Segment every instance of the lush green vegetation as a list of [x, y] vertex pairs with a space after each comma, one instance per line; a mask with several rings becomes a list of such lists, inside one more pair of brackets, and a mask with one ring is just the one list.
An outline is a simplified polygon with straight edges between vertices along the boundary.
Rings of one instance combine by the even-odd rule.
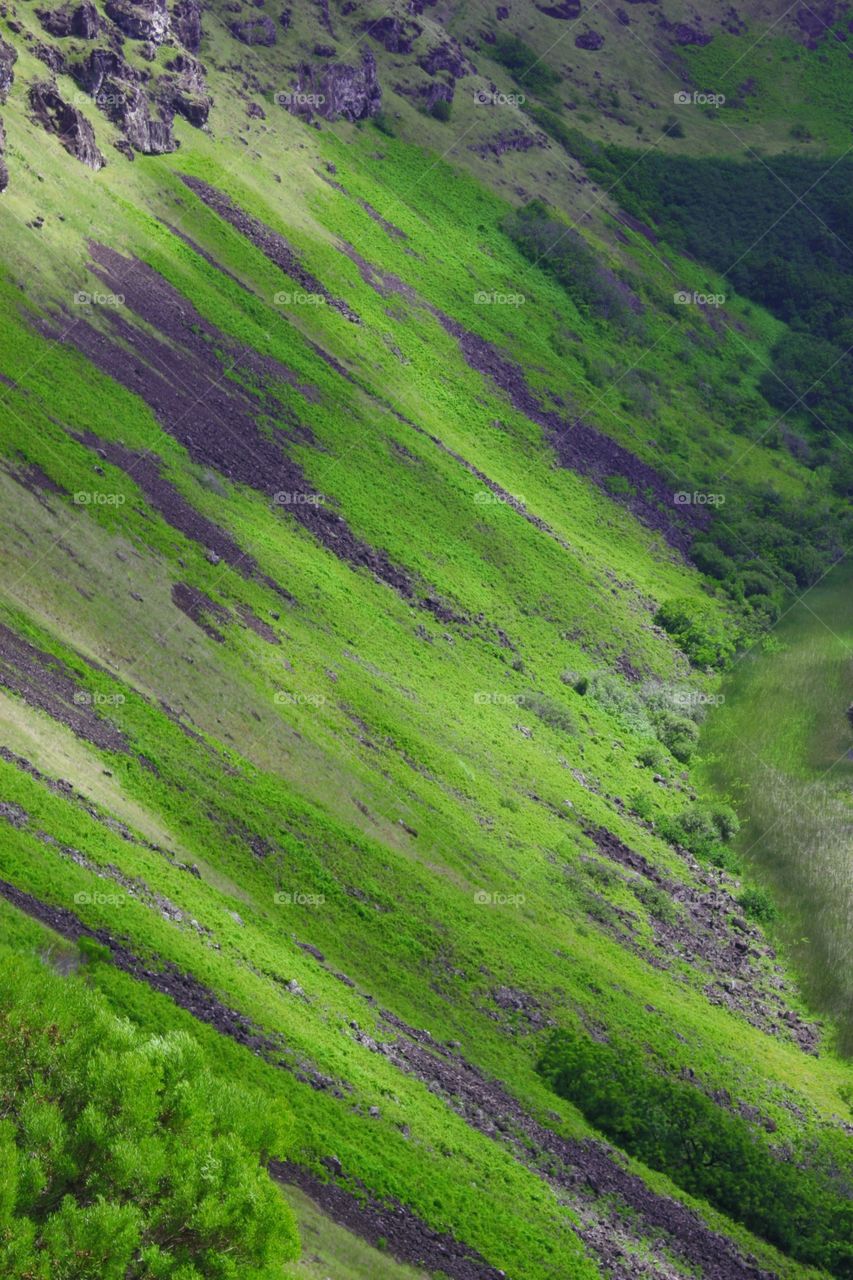
[[793, 1255], [846, 1280], [853, 1274], [853, 1141], [830, 1138], [811, 1150], [800, 1148], [775, 1153], [741, 1117], [707, 1097], [696, 1085], [669, 1078], [647, 1065], [641, 1054], [624, 1044], [604, 1044], [565, 1030], [553, 1033], [539, 1062], [539, 1071], [557, 1093], [578, 1105], [590, 1121], [620, 1146], [654, 1168], [664, 1170], [686, 1190], [706, 1198], [736, 1219]]
[[118, 1017], [76, 977], [59, 978], [46, 967], [3, 947], [0, 968], [0, 1270], [12, 1280], [280, 1280], [283, 1264], [297, 1255], [297, 1242], [292, 1215], [261, 1163], [273, 1155], [284, 1155], [290, 1127], [285, 1113], [271, 1110], [260, 1095], [211, 1073], [199, 1044], [185, 1031], [150, 1036]]
[[[573, 1033], [576, 1014], [636, 1052], [637, 1069], [673, 1083], [694, 1071], [709, 1091], [734, 1090], [747, 1109], [738, 1137], [768, 1151], [749, 1114], [772, 1117], [780, 1149], [806, 1153], [814, 1170], [790, 1185], [806, 1204], [828, 1141], [850, 1117], [850, 1072], [826, 1027], [819, 1058], [804, 1053], [779, 1018], [771, 1029], [707, 997], [714, 972], [661, 943], [661, 926], [689, 927], [682, 899], [608, 859], [588, 832], [609, 832], [672, 883], [696, 892], [721, 883], [753, 920], [772, 922], [765, 896], [716, 873], [737, 870], [735, 814], [696, 791], [700, 724], [719, 669], [779, 614], [786, 589], [810, 582], [831, 558], [841, 524], [828, 477], [782, 439], [764, 373], [787, 321], [732, 293], [725, 325], [673, 302], [672, 270], [700, 289], [705, 269], [674, 249], [665, 256], [599, 211], [576, 232], [553, 150], [484, 152], [505, 119], [458, 88], [450, 129], [394, 90], [377, 43], [385, 110], [371, 123], [307, 126], [260, 91], [267, 117], [246, 116], [246, 94], [280, 82], [280, 50], [238, 48], [214, 12], [205, 11], [205, 53], [217, 106], [210, 134], [178, 121], [181, 152], [87, 173], [32, 122], [21, 85], [44, 69], [22, 41], [18, 82], [3, 113], [18, 163], [8, 194], [8, 273], [0, 282], [4, 420], [0, 488], [7, 567], [0, 593], [2, 623], [59, 660], [129, 744], [127, 752], [101, 750], [19, 696], [0, 690], [5, 742], [49, 781], [3, 757], [1, 877], [122, 940], [154, 967], [174, 964], [283, 1044], [281, 1065], [253, 1053], [113, 966], [97, 943], [58, 948], [69, 977], [54, 977], [33, 959], [59, 944], [2, 901], [0, 921], [13, 946], [2, 1080], [14, 1094], [2, 1141], [20, 1177], [4, 1221], [36, 1278], [77, 1245], [94, 1276], [146, 1264], [153, 1276], [229, 1276], [231, 1213], [242, 1213], [240, 1274], [262, 1274], [293, 1240], [258, 1163], [281, 1140], [269, 1117], [292, 1117], [289, 1151], [323, 1177], [332, 1154], [352, 1185], [402, 1202], [432, 1229], [451, 1233], [505, 1273], [531, 1280], [593, 1280], [599, 1267], [576, 1232], [581, 1221], [672, 1275], [671, 1252], [622, 1206], [552, 1191], [535, 1160], [372, 1046], [394, 1037], [382, 1009], [448, 1043], [564, 1135], [592, 1139], [608, 1125], [547, 1088], [534, 1069], [551, 1025]], [[97, 237], [140, 259], [193, 305], [224, 356], [219, 391], [263, 371], [262, 434], [299, 463], [330, 509], [416, 583], [410, 597], [336, 555], [269, 498], [266, 472], [254, 488], [193, 455], [145, 401], [45, 334], [79, 289], [98, 290], [86, 238]], [[551, 442], [490, 374], [465, 358], [478, 340], [509, 356], [540, 403], [616, 439], [679, 489], [725, 496], [688, 561], [625, 504], [637, 487], [620, 472], [595, 479], [557, 464]], [[680, 1174], [671, 1180], [652, 1152], [636, 1174], [663, 1196], [700, 1196], [697, 1213], [784, 1280], [814, 1280], [756, 1202], [747, 1216]], [[291, 278], [184, 186], [177, 172], [205, 179], [286, 238], [311, 272], [358, 313], [356, 325], [331, 306], [279, 307]], [[80, 442], [85, 431], [153, 460], [190, 509], [225, 530], [259, 567], [245, 576], [167, 519], [130, 475]], [[571, 150], [555, 73], [516, 37], [488, 47], [523, 90], [552, 104], [524, 110]], [[186, 582], [228, 613], [216, 642], [175, 606], [170, 588]], [[782, 960], [777, 971], [759, 939], [754, 995], [803, 1011]], [[19, 1150], [32, 1137], [46, 1173], [45, 1192], [30, 1186]], [[201, 1219], [193, 1238], [163, 1239], [178, 1204]], [[96, 1237], [98, 1196], [120, 1228], [109, 1255]], [[838, 1251], [821, 1216], [806, 1246], [836, 1265]], [[296, 45], [315, 18], [297, 7], [286, 40]], [[229, 1189], [211, 1208], [204, 1198], [228, 1160]], [[75, 504], [77, 491], [114, 494], [121, 504]], [[115, 317], [91, 307], [84, 320], [109, 335]], [[513, 207], [518, 191], [548, 190], [551, 199]], [[250, 68], [242, 86], [232, 75], [236, 55]], [[378, 1275], [371, 1253], [350, 1269]], [[221, 425], [214, 411], [195, 443]], [[222, 1160], [209, 1172], [201, 1145]]]

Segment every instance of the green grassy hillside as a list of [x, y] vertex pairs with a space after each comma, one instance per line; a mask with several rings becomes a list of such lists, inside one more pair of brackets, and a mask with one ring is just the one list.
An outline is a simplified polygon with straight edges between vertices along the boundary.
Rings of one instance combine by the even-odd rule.
[[[463, 1280], [625, 1277], [850, 1277], [853, 1260], [849, 1215], [853, 1081], [832, 1020], [806, 1005], [790, 966], [750, 906], [734, 811], [698, 779], [698, 730], [724, 672], [841, 553], [848, 521], [831, 454], [793, 449], [765, 380], [791, 319], [732, 287], [722, 259], [657, 235], [602, 192], [608, 182], [568, 129], [589, 124], [587, 143], [636, 141], [610, 128], [588, 89], [578, 112], [564, 109], [570, 78], [532, 5], [513, 14], [513, 31], [547, 58], [522, 128], [546, 128], [543, 146], [478, 151], [521, 107], [475, 103], [474, 84], [518, 88], [476, 8], [417, 13], [416, 48], [393, 53], [364, 33], [378, 12], [205, 10], [200, 55], [213, 106], [204, 129], [175, 117], [176, 150], [142, 155], [114, 102], [80, 92], [84, 37], [63, 35], [55, 91], [91, 124], [106, 167], [79, 163], [80, 119], [46, 132], [28, 90], [44, 74], [44, 20], [24, 5], [0, 25], [17, 58], [3, 113], [9, 181], [3, 196], [0, 657], [0, 898], [4, 978], [0, 993], [0, 1144], [37, 1155], [44, 1177], [0, 1182], [0, 1256], [10, 1277], [450, 1276]], [[64, 1060], [93, 1059], [99, 1034], [184, 1055], [154, 1098], [205, 1096], [186, 1144], [201, 1183], [237, 1188], [221, 1215], [186, 1202], [187, 1229], [160, 1226], [170, 1193], [145, 1125], [172, 1134], [166, 1102], [116, 1132], [77, 1129], [43, 1079], [62, 1082]], [[635, 1062], [636, 1108], [677, 1134], [681, 1105], [732, 1137], [732, 1147], [671, 1156], [593, 1095], [568, 1087], [559, 1049]], [[288, 112], [280, 94], [314, 90], [327, 64], [358, 70], [362, 41], [375, 50], [383, 110], [354, 120]], [[195, 55], [174, 8], [165, 43], [100, 30], [99, 47], [122, 49], [121, 93], [163, 93], [175, 58]], [[473, 58], [481, 77], [460, 77], [449, 120], [403, 89], [437, 78], [416, 62], [427, 42]], [[778, 1177], [799, 1231], [785, 1230], [751, 1184]], [[704, 116], [695, 138], [663, 139], [664, 153], [714, 154], [718, 139]], [[277, 43], [247, 46], [230, 27], [266, 17]], [[682, 69], [705, 75], [729, 37], [719, 31]], [[823, 133], [812, 131], [825, 151], [840, 145], [838, 113]], [[607, 74], [628, 85], [630, 75], [624, 46]], [[760, 124], [788, 146], [771, 101]], [[98, 1214], [123, 1226], [105, 1247]], [[654, 15], [631, 6], [641, 33]]]

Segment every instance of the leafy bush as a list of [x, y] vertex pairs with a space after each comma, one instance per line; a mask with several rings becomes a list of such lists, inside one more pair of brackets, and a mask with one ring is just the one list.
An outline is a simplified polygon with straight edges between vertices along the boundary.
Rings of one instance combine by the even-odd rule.
[[76, 978], [61, 979], [19, 956], [3, 951], [0, 969], [0, 1242], [0, 1273], [9, 1280], [281, 1280], [283, 1263], [297, 1255], [297, 1238], [290, 1211], [260, 1161], [282, 1152], [287, 1125], [258, 1098], [210, 1074], [197, 1041], [184, 1032], [149, 1036], [113, 1016]]
[[636, 1158], [665, 1173], [688, 1193], [706, 1198], [719, 1209], [800, 1261], [818, 1266], [845, 1280], [853, 1276], [853, 1202], [846, 1190], [853, 1172], [853, 1153], [850, 1140], [830, 1151], [810, 1152], [788, 1162], [777, 1158], [745, 1119], [720, 1107], [692, 1085], [657, 1074], [638, 1051], [626, 1044], [600, 1044], [587, 1037], [560, 1030], [552, 1034], [537, 1068], [555, 1092], [578, 1106], [588, 1121]]
[[732, 634], [732, 628], [728, 627], [718, 618], [709, 605], [688, 597], [684, 597], [662, 603], [655, 616], [655, 622], [667, 632], [695, 665], [702, 668], [725, 668], [736, 650], [737, 640]]
[[435, 119], [442, 122], [448, 122], [451, 117], [451, 103], [446, 99], [440, 98], [435, 101], [430, 109], [429, 114]]
[[778, 909], [773, 899], [766, 889], [760, 886], [747, 887], [736, 899], [747, 917], [766, 925], [771, 924], [778, 916]]
[[517, 82], [534, 93], [545, 96], [560, 82], [560, 76], [549, 68], [540, 58], [536, 51], [520, 38], [507, 33], [500, 33], [490, 51], [491, 57], [505, 67]]
[[625, 332], [638, 332], [641, 327], [639, 318], [631, 306], [631, 292], [601, 261], [579, 233], [569, 226], [542, 200], [534, 199], [522, 208], [513, 212], [504, 220], [503, 229], [527, 258], [548, 272], [565, 288], [578, 308], [589, 312], [591, 316], [614, 324]]
[[536, 692], [522, 694], [519, 700], [519, 705], [526, 707], [541, 720], [552, 728], [564, 733], [572, 735], [576, 734], [577, 728], [574, 718], [568, 709], [542, 693]]
[[683, 763], [689, 763], [698, 743], [699, 729], [695, 721], [684, 716], [665, 712], [659, 723], [658, 732], [660, 739], [676, 759]]

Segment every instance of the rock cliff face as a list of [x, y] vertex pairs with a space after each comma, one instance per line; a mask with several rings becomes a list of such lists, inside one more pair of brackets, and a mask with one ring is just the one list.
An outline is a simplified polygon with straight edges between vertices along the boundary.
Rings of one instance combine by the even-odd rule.
[[164, 43], [170, 36], [170, 20], [165, 0], [146, 0], [142, 3], [135, 3], [131, 0], [106, 0], [105, 9], [108, 16], [119, 28], [123, 34], [133, 39], [142, 40], [155, 46]]
[[67, 37], [72, 36], [83, 39], [95, 39], [102, 25], [97, 9], [87, 0], [78, 6], [65, 5], [53, 10], [37, 9], [37, 15], [44, 29], [50, 34], [57, 37]]
[[212, 103], [204, 77], [204, 68], [197, 59], [186, 54], [179, 54], [167, 64], [167, 73], [162, 76], [157, 85], [157, 99], [168, 112], [181, 115], [196, 127], [201, 127], [206, 123]]
[[107, 117], [121, 128], [131, 149], [146, 154], [161, 154], [174, 151], [177, 145], [172, 134], [173, 109], [167, 104], [161, 104], [160, 118], [152, 119], [150, 102], [146, 91], [141, 84], [139, 75], [121, 55], [109, 49], [94, 49], [84, 61], [69, 67], [70, 73], [85, 92], [91, 95], [99, 108]]
[[230, 24], [230, 29], [233, 35], [244, 44], [251, 46], [258, 45], [268, 47], [275, 45], [277, 36], [275, 25], [266, 15], [243, 20], [236, 20]]
[[172, 9], [171, 25], [173, 37], [182, 44], [187, 51], [193, 54], [197, 53], [200, 47], [202, 33], [201, 16], [201, 0], [177, 0]]
[[17, 59], [17, 53], [15, 49], [0, 39], [0, 103], [5, 102], [9, 90], [14, 78], [14, 65]]
[[36, 82], [29, 89], [29, 100], [35, 119], [49, 132], [55, 134], [68, 152], [88, 167], [96, 171], [103, 167], [105, 159], [97, 147], [92, 126], [79, 110], [62, 98], [52, 81]]
[[331, 121], [342, 118], [351, 122], [376, 116], [381, 108], [382, 91], [377, 79], [375, 59], [369, 49], [362, 49], [360, 66], [338, 63], [320, 66], [305, 63], [299, 69], [296, 93], [292, 97], [291, 111], [311, 117], [315, 114]]

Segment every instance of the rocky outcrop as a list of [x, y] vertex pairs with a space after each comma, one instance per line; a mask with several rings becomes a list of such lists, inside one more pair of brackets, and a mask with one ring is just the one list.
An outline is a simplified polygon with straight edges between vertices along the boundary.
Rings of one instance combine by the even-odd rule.
[[35, 118], [47, 131], [56, 135], [65, 149], [82, 163], [95, 171], [101, 169], [105, 163], [104, 157], [97, 147], [94, 132], [90, 123], [78, 109], [64, 100], [53, 82], [35, 82], [29, 90], [29, 101]]
[[589, 30], [577, 36], [574, 43], [577, 48], [589, 51], [596, 51], [604, 45], [604, 36], [593, 30]]
[[102, 24], [95, 6], [87, 0], [85, 2], [75, 7], [65, 5], [53, 10], [37, 10], [37, 15], [44, 29], [50, 34], [56, 37], [67, 37], [72, 36], [83, 39], [96, 39]]
[[106, 13], [125, 35], [133, 39], [144, 41], [155, 46], [163, 43], [170, 37], [170, 19], [165, 0], [144, 0], [140, 3], [134, 3], [134, 0], [107, 0], [105, 7]]
[[84, 61], [71, 67], [69, 72], [110, 120], [121, 128], [127, 143], [133, 150], [146, 154], [161, 154], [174, 151], [177, 146], [172, 133], [173, 109], [168, 102], [161, 103], [159, 119], [152, 119], [150, 101], [138, 74], [120, 54], [108, 49], [94, 49]]
[[4, 155], [5, 157], [6, 138], [5, 131], [2, 119], [0, 119], [0, 193], [4, 192], [8, 186], [9, 178], [8, 168], [5, 162]]
[[363, 29], [368, 36], [378, 42], [390, 53], [401, 54], [410, 53], [414, 42], [422, 33], [423, 28], [415, 22], [407, 22], [395, 15], [387, 15], [374, 22], [365, 24]]
[[201, 15], [201, 0], [177, 0], [172, 9], [171, 26], [173, 36], [187, 50], [193, 54], [197, 53], [200, 47], [202, 34]]
[[17, 53], [15, 49], [0, 39], [0, 103], [5, 102], [14, 78], [14, 65], [17, 60]]
[[550, 6], [536, 5], [536, 8], [542, 13], [550, 17], [561, 20], [573, 20], [579, 17], [581, 12], [581, 7], [580, 0], [561, 0], [560, 3]]
[[377, 79], [375, 59], [367, 48], [361, 51], [361, 66], [338, 63], [319, 67], [305, 62], [299, 69], [296, 92], [288, 95], [290, 111], [310, 117], [316, 114], [328, 120], [343, 118], [351, 122], [376, 116], [381, 108], [382, 91]]
[[31, 49], [35, 56], [41, 61], [55, 74], [61, 74], [65, 68], [65, 56], [57, 46], [38, 41], [31, 44]]
[[474, 66], [465, 56], [455, 41], [448, 40], [436, 46], [430, 50], [418, 60], [418, 64], [428, 75], [434, 75], [440, 71], [446, 72], [455, 78], [459, 78], [472, 74], [476, 70]]
[[207, 121], [212, 103], [204, 77], [204, 68], [198, 60], [186, 54], [180, 54], [167, 64], [167, 73], [162, 76], [157, 85], [157, 100], [173, 115], [178, 113], [196, 127], [202, 127]]
[[248, 46], [255, 46], [270, 47], [276, 44], [277, 35], [275, 25], [269, 17], [264, 15], [248, 19], [236, 20], [231, 23], [229, 29], [236, 38]]

